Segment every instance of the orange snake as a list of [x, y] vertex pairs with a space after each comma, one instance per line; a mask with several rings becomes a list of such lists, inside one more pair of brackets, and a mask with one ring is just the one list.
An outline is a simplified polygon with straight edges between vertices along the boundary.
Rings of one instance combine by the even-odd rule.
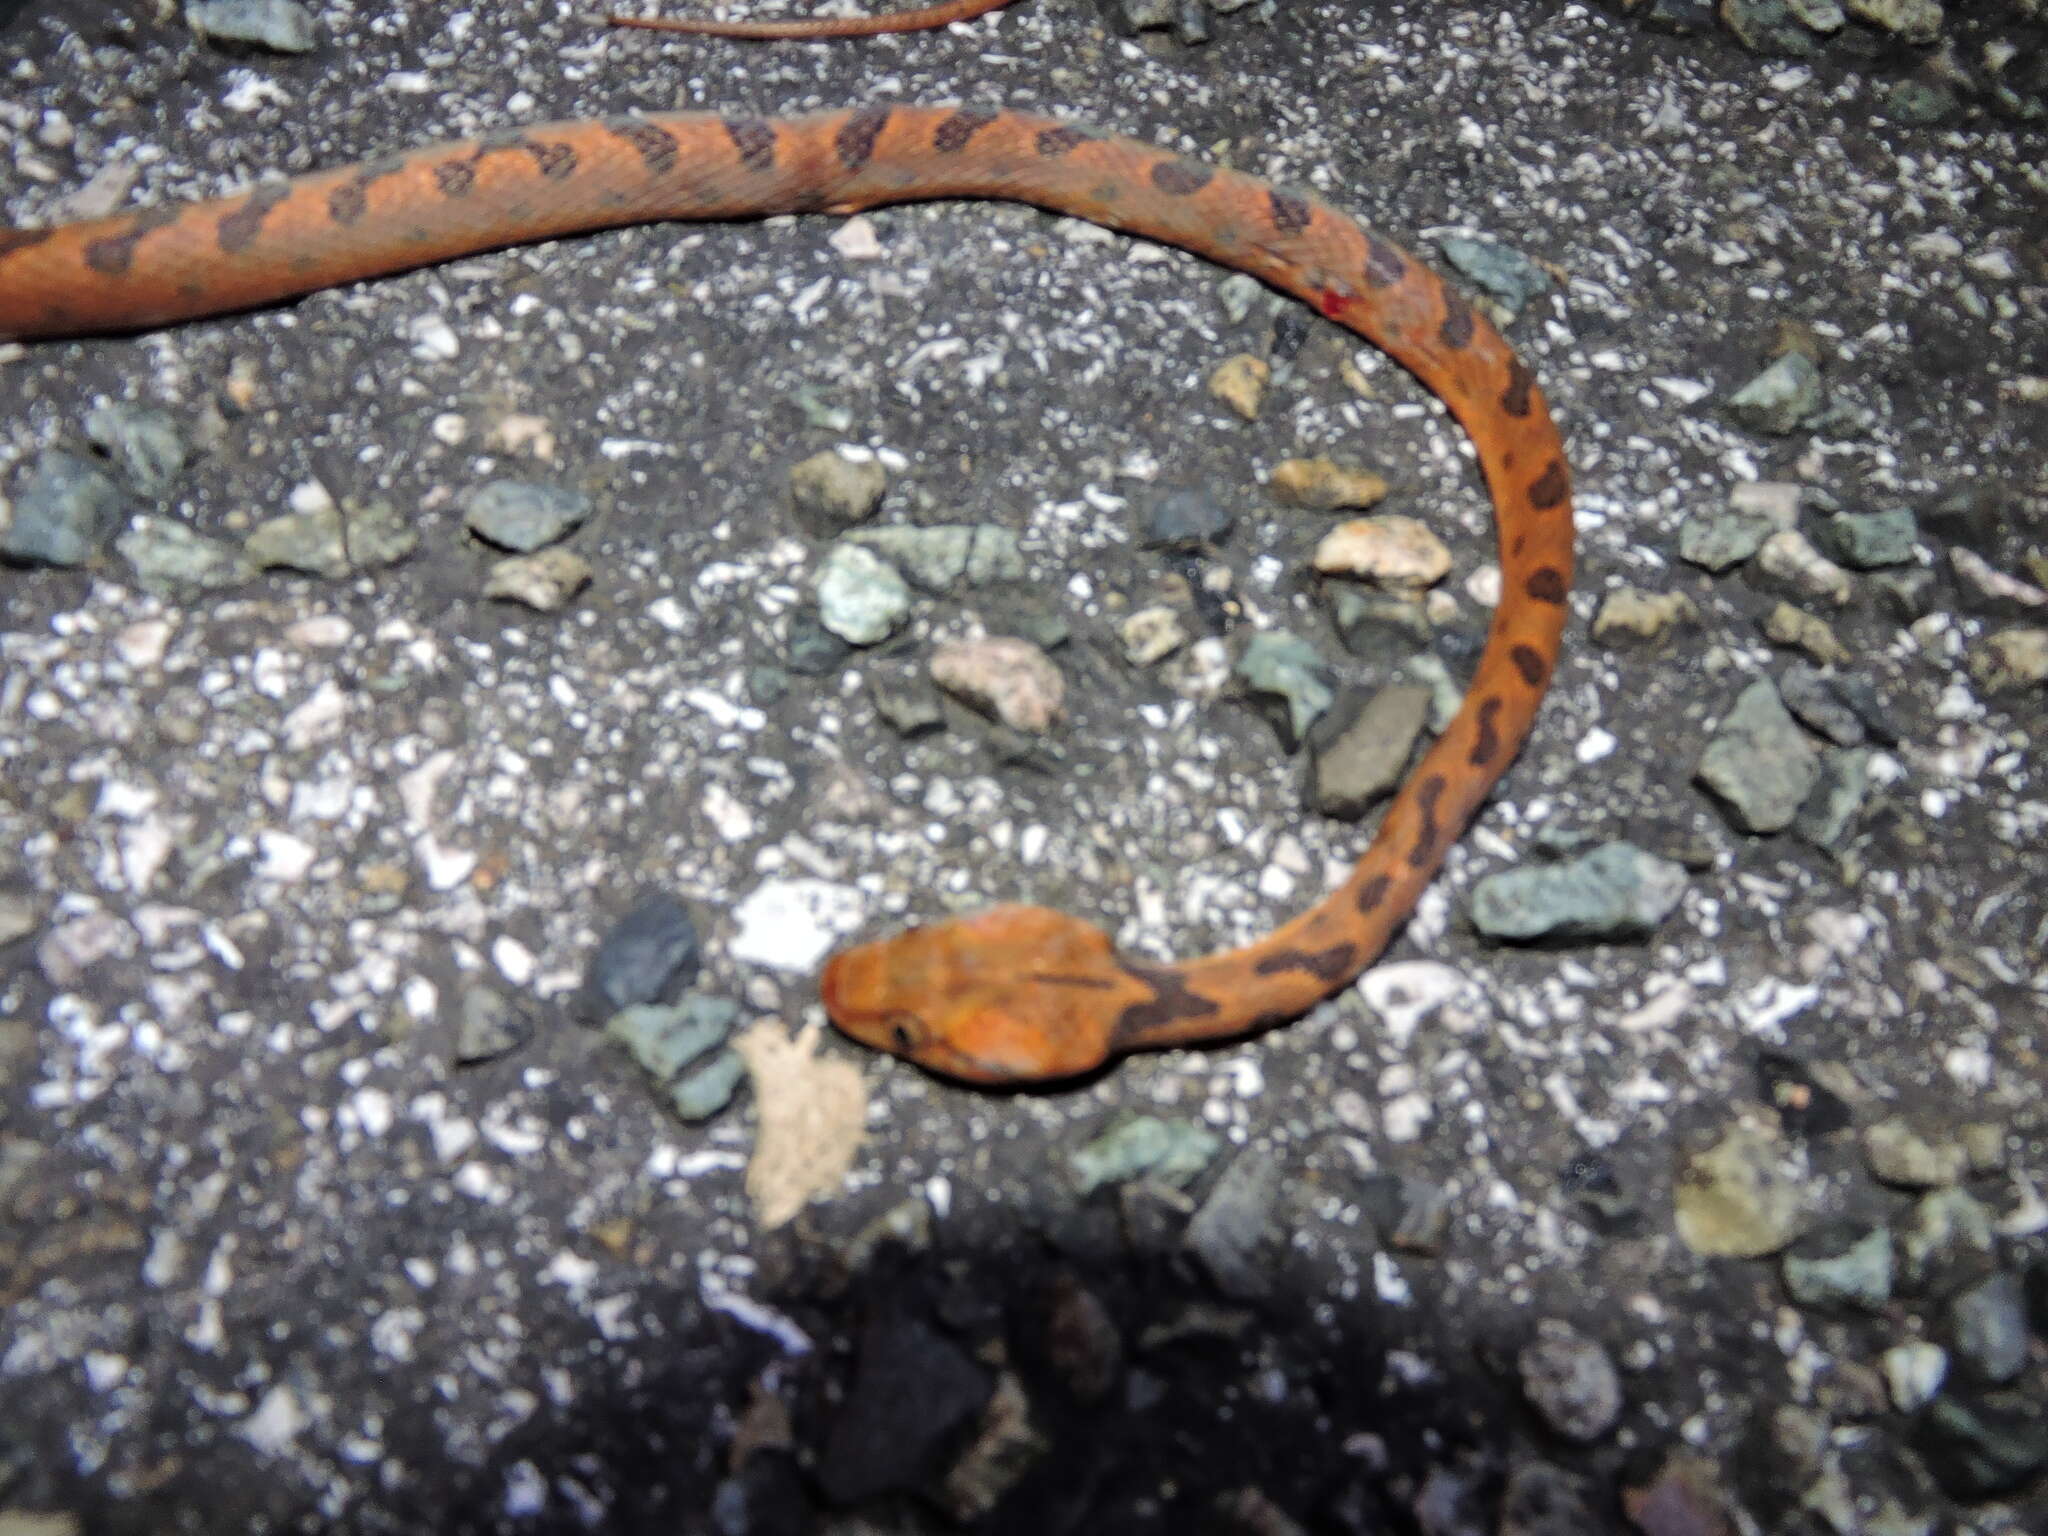
[[1293, 1018], [1352, 979], [1381, 952], [1526, 736], [1558, 656], [1574, 554], [1570, 488], [1561, 442], [1530, 371], [1467, 302], [1404, 251], [1308, 194], [1067, 123], [979, 106], [871, 106], [783, 119], [692, 113], [561, 123], [393, 155], [220, 198], [37, 230], [0, 230], [0, 340], [131, 330], [244, 308], [487, 249], [639, 221], [855, 209], [958, 196], [1022, 201], [1185, 248], [1293, 294], [1388, 352], [1444, 400], [1474, 442], [1497, 512], [1502, 583], [1488, 638], [1461, 708], [1390, 804], [1377, 836], [1349, 877], [1320, 903], [1251, 946], [1173, 965], [1121, 957], [1100, 928], [1045, 908], [1008, 905], [853, 947], [827, 961], [821, 990], [832, 1021], [853, 1038], [959, 1079], [1000, 1085], [1072, 1077], [1132, 1050], [1228, 1038]]

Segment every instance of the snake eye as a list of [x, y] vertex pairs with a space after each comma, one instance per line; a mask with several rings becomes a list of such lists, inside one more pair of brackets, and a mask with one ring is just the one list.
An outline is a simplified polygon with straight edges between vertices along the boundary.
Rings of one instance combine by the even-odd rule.
[[917, 1039], [913, 1026], [915, 1022], [909, 1015], [898, 1015], [890, 1021], [889, 1030], [894, 1048], [899, 1052], [908, 1053], [916, 1048]]

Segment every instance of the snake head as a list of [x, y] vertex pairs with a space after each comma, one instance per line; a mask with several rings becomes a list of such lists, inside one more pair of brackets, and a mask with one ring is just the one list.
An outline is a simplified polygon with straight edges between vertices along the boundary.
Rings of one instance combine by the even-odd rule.
[[1091, 924], [1047, 908], [1005, 904], [976, 914], [915, 928], [841, 952], [828, 960], [820, 983], [825, 1005], [834, 1025], [855, 1040], [952, 1078], [983, 1084], [1003, 1084], [1069, 1077], [1098, 1068], [1111, 1054], [1122, 1009], [1151, 993], [1119, 963], [1109, 937]]

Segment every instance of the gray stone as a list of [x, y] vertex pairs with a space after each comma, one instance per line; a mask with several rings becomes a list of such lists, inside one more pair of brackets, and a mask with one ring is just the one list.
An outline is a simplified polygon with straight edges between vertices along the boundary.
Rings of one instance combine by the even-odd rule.
[[2048, 1416], [2037, 1397], [2007, 1390], [1967, 1402], [1950, 1396], [1936, 1400], [1914, 1425], [1913, 1446], [1946, 1492], [1963, 1501], [1976, 1502], [2021, 1489], [2048, 1465]]
[[1819, 44], [1812, 31], [1801, 22], [1786, 0], [1720, 0], [1719, 15], [1743, 46], [1753, 52], [1768, 56], [1806, 57], [1816, 52]]
[[454, 1057], [458, 1064], [468, 1065], [500, 1057], [521, 1046], [532, 1034], [532, 1023], [507, 999], [493, 988], [479, 985], [465, 985], [459, 1002]]
[[121, 522], [127, 501], [117, 483], [94, 461], [58, 448], [43, 451], [13, 505], [13, 516], [0, 539], [0, 559], [17, 564], [74, 567], [86, 564], [98, 555]]
[[176, 600], [240, 585], [254, 578], [258, 571], [239, 546], [205, 536], [183, 523], [164, 517], [141, 516], [115, 540], [115, 546], [133, 568], [139, 585], [149, 592]]
[[946, 592], [959, 585], [978, 586], [1003, 581], [1021, 581], [1027, 574], [1015, 532], [995, 524], [898, 526], [853, 530], [844, 540], [870, 548], [916, 584], [930, 592]]
[[1452, 268], [1500, 304], [1507, 318], [1512, 319], [1522, 308], [1554, 286], [1552, 277], [1523, 253], [1495, 241], [1446, 235], [1435, 242]]
[[1790, 825], [1821, 775], [1820, 757], [1783, 704], [1774, 685], [1766, 678], [1751, 683], [1731, 707], [1702, 755], [1696, 773], [1697, 780], [1729, 806], [1742, 829], [1757, 833], [1775, 833]]
[[1240, 1152], [1225, 1169], [1187, 1226], [1184, 1242], [1225, 1297], [1245, 1302], [1270, 1294], [1274, 1276], [1265, 1249], [1274, 1226], [1275, 1206], [1280, 1190], [1280, 1166], [1265, 1152], [1248, 1147]]
[[1545, 1320], [1539, 1325], [1537, 1338], [1518, 1352], [1517, 1367], [1525, 1396], [1549, 1426], [1565, 1439], [1588, 1444], [1606, 1434], [1619, 1417], [1623, 1404], [1622, 1386], [1615, 1366], [1605, 1347], [1559, 1320]]
[[1286, 701], [1288, 745], [1297, 746], [1335, 699], [1327, 666], [1311, 644], [1286, 631], [1263, 631], [1252, 637], [1234, 671], [1253, 691], [1276, 695]]
[[163, 498], [174, 487], [191, 454], [176, 418], [161, 408], [133, 402], [111, 402], [94, 409], [85, 420], [85, 435], [106, 454], [127, 485], [139, 495], [154, 501]]
[[1233, 528], [1237, 515], [1207, 490], [1184, 487], [1164, 487], [1145, 499], [1141, 533], [1144, 544], [1153, 547], [1190, 549], [1220, 544]]
[[1327, 736], [1315, 754], [1313, 799], [1319, 813], [1341, 819], [1355, 820], [1397, 787], [1429, 715], [1431, 696], [1427, 689], [1398, 685], [1380, 690], [1361, 706], [1349, 725]]
[[282, 568], [334, 579], [396, 563], [411, 554], [418, 545], [417, 530], [387, 502], [379, 500], [357, 505], [331, 506], [304, 513], [287, 514], [261, 523], [244, 540], [244, 554], [261, 569]]
[[1789, 435], [1820, 411], [1823, 397], [1819, 371], [1813, 361], [1800, 352], [1785, 352], [1728, 399], [1728, 411], [1740, 424], [1753, 431], [1768, 435]]
[[1606, 940], [1648, 936], [1675, 908], [1686, 890], [1684, 867], [1649, 853], [1628, 842], [1614, 840], [1574, 860], [1555, 864], [1525, 866], [1487, 876], [1474, 886], [1470, 913], [1475, 927], [1488, 938], [1527, 941], [1541, 938]]
[[801, 676], [822, 676], [839, 668], [850, 655], [852, 649], [846, 642], [826, 628], [819, 612], [809, 608], [800, 608], [790, 613], [784, 647], [785, 660], [789, 672]]
[[195, 33], [205, 38], [257, 47], [284, 54], [304, 54], [318, 46], [315, 15], [297, 0], [188, 0], [185, 17]]
[[1992, 1213], [1978, 1200], [1960, 1187], [1934, 1189], [1917, 1200], [1911, 1217], [1900, 1233], [1901, 1282], [1913, 1292], [1944, 1289], [1954, 1276], [1986, 1267], [1997, 1249]]
[[1069, 1162], [1078, 1191], [1084, 1198], [1103, 1185], [1144, 1177], [1175, 1187], [1184, 1186], [1209, 1165], [1222, 1143], [1216, 1135], [1193, 1122], [1164, 1120], [1148, 1114], [1125, 1120], [1069, 1155]]
[[518, 553], [530, 553], [559, 541], [587, 520], [592, 509], [588, 497], [572, 489], [527, 482], [499, 480], [486, 483], [469, 494], [465, 508], [465, 527], [488, 543]]
[[1794, 819], [1794, 831], [1815, 846], [1827, 850], [1840, 849], [1861, 814], [1872, 788], [1871, 767], [1875, 754], [1867, 747], [1826, 753], [1816, 785]]
[[1940, 37], [1945, 18], [1944, 9], [1938, 0], [1844, 0], [1849, 14], [1913, 44], [1931, 44]]
[[1330, 582], [1325, 584], [1339, 638], [1350, 653], [1372, 659], [1408, 655], [1431, 642], [1433, 630], [1422, 602], [1410, 594], [1373, 591], [1350, 582]]
[[704, 1064], [684, 1072], [672, 1085], [670, 1096], [675, 1113], [685, 1123], [697, 1123], [711, 1118], [721, 1112], [731, 1103], [746, 1075], [745, 1061], [732, 1047], [722, 1047]]
[[1885, 1226], [1863, 1229], [1838, 1227], [1814, 1233], [1784, 1255], [1782, 1265], [1787, 1289], [1795, 1301], [1807, 1306], [1853, 1306], [1869, 1311], [1880, 1311], [1890, 1299], [1894, 1275], [1893, 1236]]
[[1780, 697], [1792, 714], [1808, 727], [1841, 747], [1859, 747], [1865, 739], [1866, 727], [1860, 714], [1836, 690], [1833, 676], [1806, 662], [1794, 660], [1778, 677], [1777, 686]]
[[620, 1010], [640, 1004], [664, 1003], [674, 998], [695, 979], [700, 964], [699, 939], [687, 909], [672, 896], [658, 892], [641, 900], [601, 939], [577, 996], [578, 1013], [589, 1022], [604, 1023]]
[[1998, 1385], [2012, 1381], [2026, 1365], [2029, 1349], [2024, 1292], [2019, 1274], [1999, 1269], [1953, 1296], [1949, 1306], [1950, 1326], [1955, 1353], [1984, 1381]]
[[1913, 560], [1919, 534], [1915, 515], [1906, 507], [1871, 513], [1837, 512], [1822, 523], [1821, 545], [1838, 562], [1853, 569], [1866, 570], [1907, 564]]
[[725, 1043], [738, 1016], [738, 1006], [729, 999], [690, 992], [674, 1005], [646, 1003], [624, 1007], [606, 1023], [605, 1033], [625, 1046], [651, 1078], [666, 1085], [681, 1074], [685, 1068]]
[[1680, 529], [1679, 550], [1681, 558], [1714, 573], [1719, 573], [1751, 558], [1777, 528], [1768, 518], [1730, 510], [1694, 514], [1687, 518]]
[[887, 639], [908, 618], [913, 600], [908, 586], [895, 567], [867, 547], [841, 541], [833, 544], [827, 552], [816, 579], [819, 617], [825, 628], [853, 646], [870, 646]]
[[922, 674], [914, 676], [870, 676], [869, 691], [877, 712], [899, 735], [909, 738], [942, 729], [945, 723], [943, 701], [937, 689]]

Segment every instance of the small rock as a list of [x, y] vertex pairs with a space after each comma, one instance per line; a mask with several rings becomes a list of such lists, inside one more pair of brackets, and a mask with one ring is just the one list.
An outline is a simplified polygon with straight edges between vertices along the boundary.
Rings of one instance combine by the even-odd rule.
[[1843, 748], [1862, 745], [1867, 733], [1862, 717], [1836, 690], [1831, 676], [1808, 664], [1795, 661], [1779, 675], [1776, 686], [1781, 699], [1791, 713], [1808, 727]]
[[1147, 1114], [1123, 1121], [1108, 1132], [1069, 1155], [1069, 1161], [1077, 1188], [1083, 1199], [1101, 1186], [1144, 1177], [1177, 1188], [1184, 1186], [1206, 1168], [1222, 1145], [1219, 1137], [1192, 1122], [1168, 1121]]
[[1576, 859], [1558, 864], [1528, 865], [1487, 876], [1473, 886], [1471, 919], [1482, 936], [1501, 940], [1566, 939], [1610, 940], [1648, 936], [1675, 908], [1684, 894], [1687, 877], [1683, 867], [1623, 841], [1611, 841]]
[[1190, 639], [1176, 609], [1161, 604], [1139, 610], [1128, 616], [1118, 628], [1127, 660], [1134, 666], [1143, 667], [1152, 665], [1181, 648]]
[[1729, 806], [1739, 826], [1752, 833], [1775, 833], [1789, 826], [1821, 775], [1820, 757], [1783, 704], [1773, 683], [1761, 678], [1746, 687], [1721, 722], [1697, 764], [1695, 779]]
[[2048, 628], [2009, 628], [1987, 636], [1970, 649], [1968, 664], [1973, 676], [1984, 691], [1993, 694], [2036, 686], [2048, 681]]
[[495, 562], [487, 574], [484, 589], [485, 598], [515, 601], [540, 612], [557, 612], [572, 600], [592, 579], [592, 568], [583, 557], [570, 549], [552, 548], [529, 555], [511, 557]]
[[1494, 241], [1457, 236], [1437, 237], [1435, 244], [1453, 268], [1500, 305], [1503, 323], [1513, 320], [1526, 305], [1552, 288], [1553, 279], [1542, 267], [1517, 250]]
[[945, 721], [943, 701], [937, 692], [923, 676], [888, 676], [870, 674], [869, 690], [877, 712], [900, 736], [912, 738], [943, 728]]
[[1333, 621], [1347, 650], [1356, 655], [1380, 659], [1390, 654], [1403, 656], [1431, 643], [1433, 628], [1419, 594], [1408, 592], [1378, 592], [1341, 581], [1326, 584], [1325, 589], [1330, 598]]
[[1199, 549], [1220, 544], [1234, 527], [1235, 515], [1207, 490], [1181, 487], [1165, 488], [1146, 498], [1141, 537], [1147, 546], [1174, 549]]
[[1694, 1252], [1711, 1257], [1759, 1258], [1779, 1251], [1798, 1236], [1805, 1223], [1804, 1181], [1780, 1138], [1770, 1126], [1746, 1118], [1730, 1125], [1712, 1145], [1688, 1158], [1680, 1170], [1675, 1189], [1676, 1227], [1681, 1238]]
[[1903, 624], [1910, 624], [1934, 610], [1936, 579], [1934, 570], [1916, 566], [1889, 569], [1872, 574], [1869, 580], [1885, 611]]
[[0, 948], [32, 934], [41, 922], [41, 911], [39, 902], [26, 892], [0, 889]]
[[1763, 620], [1762, 630], [1771, 643], [1799, 648], [1821, 665], [1840, 665], [1852, 660], [1851, 654], [1835, 635], [1826, 621], [1787, 602], [1779, 602]]
[[1032, 1426], [1029, 1399], [1021, 1380], [1007, 1370], [999, 1376], [976, 1431], [944, 1479], [939, 1498], [954, 1520], [968, 1524], [986, 1517], [1052, 1447], [1050, 1442]]
[[454, 1058], [459, 1065], [471, 1065], [500, 1057], [522, 1046], [533, 1032], [532, 1023], [508, 999], [491, 987], [467, 983], [463, 988], [458, 1010]]
[[1381, 514], [1340, 524], [1321, 539], [1311, 562], [1318, 572], [1373, 581], [1383, 587], [1412, 592], [1431, 586], [1450, 572], [1454, 561], [1448, 548], [1424, 523], [1399, 514]]
[[330, 504], [305, 512], [287, 514], [258, 524], [244, 540], [244, 554], [261, 569], [281, 568], [332, 579], [396, 563], [410, 555], [418, 545], [418, 531], [400, 518], [389, 502], [377, 501], [344, 507]]
[[917, 585], [931, 592], [947, 592], [960, 585], [975, 586], [1025, 579], [1026, 569], [1015, 531], [993, 524], [968, 525], [896, 526], [855, 530], [845, 535], [845, 541], [872, 549]]
[[1798, 352], [1784, 353], [1728, 399], [1728, 412], [1747, 429], [1767, 435], [1789, 435], [1820, 411], [1823, 395], [1819, 371], [1811, 359]]
[[95, 558], [121, 523], [127, 503], [118, 485], [95, 462], [58, 448], [43, 451], [13, 505], [13, 516], [0, 537], [0, 558], [14, 564], [74, 567], [86, 564]]
[[1851, 15], [1913, 44], [1931, 44], [1939, 39], [1945, 18], [1943, 6], [1936, 0], [1844, 0], [1846, 10]]
[[625, 1046], [645, 1072], [662, 1085], [672, 1082], [685, 1068], [726, 1042], [738, 1017], [738, 1006], [729, 999], [688, 992], [676, 1004], [642, 1003], [623, 1007], [605, 1024], [605, 1033]]
[[1948, 552], [1950, 565], [1959, 579], [1958, 592], [1969, 609], [1997, 615], [2010, 613], [2022, 617], [2048, 609], [2048, 591], [1998, 569], [1973, 550], [1960, 545], [1952, 545]]
[[961, 1430], [985, 1410], [995, 1383], [986, 1369], [920, 1319], [891, 1309], [869, 1324], [862, 1340], [854, 1379], [832, 1422], [817, 1469], [819, 1484], [833, 1504], [853, 1504], [888, 1492], [916, 1490], [937, 1470], [936, 1463]]
[[1281, 502], [1291, 506], [1319, 511], [1370, 507], [1386, 497], [1390, 489], [1387, 480], [1375, 471], [1338, 463], [1326, 457], [1310, 459], [1292, 458], [1277, 463], [1268, 478], [1268, 487]]
[[1955, 1295], [1949, 1303], [1950, 1328], [1955, 1352], [1982, 1380], [1996, 1385], [2011, 1382], [2026, 1365], [2029, 1349], [2025, 1301], [2020, 1275], [2008, 1270], [1997, 1270]]
[[934, 649], [929, 664], [930, 676], [941, 688], [986, 712], [1014, 730], [1034, 734], [1046, 733], [1062, 716], [1065, 684], [1059, 668], [1035, 645], [1016, 636], [947, 641]]
[[1727, 1484], [1727, 1477], [1717, 1466], [1688, 1452], [1671, 1454], [1649, 1485], [1622, 1488], [1623, 1510], [1644, 1536], [1733, 1536], [1734, 1528], [1719, 1490]]
[[1313, 803], [1321, 814], [1354, 821], [1397, 787], [1428, 718], [1432, 696], [1425, 688], [1398, 685], [1381, 689], [1359, 708], [1349, 724], [1325, 734], [1314, 758]]
[[84, 424], [86, 436], [106, 454], [130, 489], [150, 501], [162, 500], [171, 491], [190, 458], [190, 449], [174, 415], [158, 407], [131, 402], [113, 402], [98, 407], [88, 415]]
[[1971, 1121], [1958, 1128], [1958, 1136], [1965, 1150], [1971, 1173], [1979, 1175], [1999, 1172], [2005, 1168], [2007, 1159], [2006, 1129], [2003, 1124], [1993, 1121]]
[[1595, 641], [1611, 644], [1630, 639], [1653, 642], [1679, 626], [1696, 624], [1699, 616], [1698, 608], [1685, 593], [1672, 592], [1652, 594], [1630, 587], [1612, 590], [1605, 596], [1592, 624], [1592, 634]]
[[1944, 82], [1929, 79], [1907, 78], [1891, 82], [1884, 94], [1884, 110], [1893, 120], [1915, 127], [1930, 127], [1949, 122], [1961, 116], [1963, 103], [1953, 88]]
[[190, 0], [185, 9], [187, 23], [200, 38], [249, 45], [288, 55], [311, 52], [318, 45], [314, 15], [297, 0]]
[[1525, 1395], [1547, 1424], [1559, 1435], [1576, 1442], [1589, 1443], [1606, 1434], [1619, 1417], [1624, 1402], [1619, 1375], [1605, 1347], [1559, 1320], [1546, 1320], [1539, 1324], [1537, 1337], [1519, 1352], [1517, 1366]]
[[[1600, 1528], [1579, 1482], [1553, 1463], [1523, 1459], [1510, 1467], [1502, 1493], [1498, 1525], [1492, 1536], [1583, 1536]], [[1359, 1527], [1360, 1536], [1385, 1527]]]
[[784, 659], [789, 672], [800, 676], [819, 677], [837, 670], [853, 652], [848, 643], [826, 628], [819, 613], [811, 608], [799, 608], [790, 613], [784, 645]]
[[1263, 1251], [1273, 1226], [1280, 1185], [1280, 1167], [1272, 1157], [1256, 1149], [1244, 1149], [1230, 1162], [1188, 1224], [1184, 1242], [1222, 1293], [1231, 1300], [1250, 1301], [1270, 1293], [1273, 1282], [1269, 1256]]
[[1825, 600], [1839, 606], [1849, 601], [1853, 588], [1848, 573], [1825, 557], [1797, 530], [1782, 530], [1766, 538], [1758, 553], [1759, 568], [1767, 575], [1808, 596]]
[[795, 508], [813, 531], [830, 538], [866, 520], [876, 511], [888, 487], [886, 468], [875, 457], [851, 458], [836, 450], [824, 450], [798, 463], [790, 469], [789, 484]]
[[639, 1004], [664, 1003], [674, 998], [695, 979], [699, 966], [699, 941], [687, 909], [672, 896], [659, 892], [643, 899], [605, 935], [593, 957], [578, 996], [578, 1012], [587, 1022], [602, 1023], [623, 1009]]
[[1786, 481], [1739, 481], [1730, 487], [1727, 499], [1728, 510], [1740, 516], [1763, 519], [1773, 530], [1795, 528], [1798, 524], [1802, 507], [1813, 492], [1801, 483]]
[[115, 541], [116, 548], [134, 569], [138, 584], [151, 593], [178, 601], [197, 594], [229, 589], [253, 579], [258, 572], [239, 546], [203, 535], [182, 522], [163, 517], [140, 516]]
[[1997, 1249], [1992, 1214], [1984, 1205], [1960, 1187], [1935, 1188], [1919, 1199], [1899, 1241], [1903, 1284], [1916, 1293], [1948, 1289], [1958, 1276], [1988, 1267]]
[[1809, 1235], [1783, 1256], [1782, 1266], [1787, 1289], [1795, 1301], [1808, 1306], [1854, 1306], [1869, 1311], [1880, 1311], [1890, 1299], [1894, 1272], [1893, 1240], [1890, 1231], [1882, 1226], [1862, 1228], [1836, 1224]]
[[1969, 1402], [1946, 1396], [1934, 1402], [1914, 1427], [1913, 1446], [1946, 1493], [1965, 1502], [1977, 1502], [2021, 1489], [2048, 1465], [2048, 1419], [2037, 1400], [2019, 1392], [2001, 1392]]
[[1287, 745], [1298, 746], [1335, 699], [1326, 664], [1309, 643], [1286, 631], [1263, 631], [1253, 636], [1233, 670], [1252, 692], [1279, 696], [1287, 705]]
[[1938, 1394], [1947, 1375], [1948, 1356], [1940, 1347], [1925, 1341], [1911, 1341], [1885, 1350], [1880, 1359], [1880, 1364], [1894, 1408], [1903, 1413], [1912, 1413], [1923, 1407]]
[[1559, 1182], [1562, 1192], [1577, 1202], [1606, 1230], [1618, 1229], [1636, 1214], [1637, 1205], [1622, 1184], [1610, 1159], [1597, 1153], [1586, 1152], [1573, 1157], [1562, 1171]]
[[490, 544], [518, 553], [530, 553], [561, 540], [590, 516], [591, 504], [581, 492], [543, 484], [497, 479], [473, 490], [466, 499], [464, 522], [469, 531]]
[[1262, 407], [1265, 390], [1271, 378], [1271, 368], [1265, 361], [1249, 353], [1239, 353], [1227, 359], [1212, 372], [1207, 387], [1211, 396], [1227, 406], [1246, 421], [1256, 420]]
[[841, 541], [829, 547], [815, 581], [819, 618], [826, 629], [854, 646], [870, 646], [887, 639], [907, 619], [913, 602], [909, 588], [897, 570], [873, 551], [862, 546]]
[[1838, 562], [1853, 569], [1862, 570], [1906, 564], [1913, 560], [1918, 538], [1918, 525], [1910, 509], [1898, 508], [1876, 513], [1835, 513], [1822, 526], [1824, 544]]
[[1730, 510], [1688, 516], [1680, 531], [1679, 552], [1682, 559], [1717, 574], [1751, 558], [1778, 528], [1769, 518]]
[[714, 1117], [731, 1103], [746, 1075], [745, 1060], [737, 1051], [727, 1046], [716, 1051], [706, 1063], [685, 1072], [670, 1085], [670, 1103], [678, 1118], [685, 1123], [696, 1124]]
[[1882, 1182], [1899, 1187], [1924, 1189], [1957, 1184], [1968, 1174], [1968, 1155], [1958, 1141], [1928, 1137], [1906, 1119], [1896, 1116], [1868, 1126], [1863, 1133], [1863, 1149], [1873, 1175]]

